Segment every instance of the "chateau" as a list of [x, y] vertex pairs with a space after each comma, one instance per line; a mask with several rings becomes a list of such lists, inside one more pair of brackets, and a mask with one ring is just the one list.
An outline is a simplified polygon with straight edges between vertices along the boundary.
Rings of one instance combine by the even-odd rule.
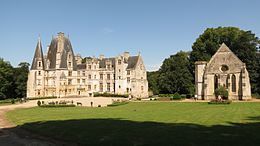
[[75, 56], [69, 38], [60, 32], [57, 37], [53, 38], [49, 47], [46, 55], [43, 54], [41, 41], [39, 39], [38, 41], [35, 52], [30, 71], [29, 70], [27, 85], [27, 97], [34, 97], [55, 96], [59, 97], [72, 96], [93, 96], [94, 92], [103, 93], [128, 94], [134, 97], [138, 97], [140, 98], [148, 96], [148, 85], [146, 71], [141, 55], [133, 56], [126, 52], [121, 55], [111, 58], [106, 58], [101, 54], [99, 58], [89, 57], [82, 59], [80, 55]]
[[214, 91], [221, 85], [227, 89], [229, 94], [227, 99], [236, 100], [246, 100], [251, 99], [251, 89], [248, 72], [246, 68], [246, 64], [241, 61], [227, 46], [223, 43], [216, 53], [212, 57], [209, 62], [199, 61], [195, 62], [195, 78], [196, 94], [199, 99], [215, 99]]

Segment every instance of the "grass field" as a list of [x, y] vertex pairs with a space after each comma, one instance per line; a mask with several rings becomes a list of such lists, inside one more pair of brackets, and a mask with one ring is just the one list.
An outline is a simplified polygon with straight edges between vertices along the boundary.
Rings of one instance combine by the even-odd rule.
[[7, 113], [7, 117], [21, 127], [46, 136], [50, 136], [58, 139], [77, 143], [83, 145], [173, 145], [260, 145], [260, 103], [233, 103], [229, 105], [209, 105], [206, 103], [187, 103], [165, 102], [141, 102], [139, 103], [131, 103], [124, 105], [112, 107], [92, 108], [79, 107], [63, 108], [41, 108], [21, 109], [13, 111]]

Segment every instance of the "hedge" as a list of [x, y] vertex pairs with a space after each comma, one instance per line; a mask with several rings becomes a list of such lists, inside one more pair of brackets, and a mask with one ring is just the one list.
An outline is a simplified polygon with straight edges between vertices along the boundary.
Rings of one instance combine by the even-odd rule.
[[27, 99], [32, 100], [46, 99], [56, 99], [58, 97], [56, 96], [48, 96], [44, 97], [27, 97]]
[[120, 94], [106, 93], [108, 92], [102, 93], [96, 93], [98, 92], [94, 93], [94, 97], [120, 97], [127, 98], [130, 96], [127, 94]]

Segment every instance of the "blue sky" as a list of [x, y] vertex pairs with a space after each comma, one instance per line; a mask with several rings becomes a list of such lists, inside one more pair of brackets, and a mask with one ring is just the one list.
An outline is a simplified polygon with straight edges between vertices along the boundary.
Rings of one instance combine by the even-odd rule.
[[6, 60], [11, 62], [12, 66], [17, 66], [20, 62], [25, 61], [31, 63], [38, 37], [40, 34], [44, 50], [46, 53], [46, 48], [50, 43], [52, 37], [61, 31], [68, 35], [72, 43], [75, 54], [79, 53], [83, 56], [98, 56], [103, 53], [107, 57], [119, 55], [125, 51], [129, 51], [132, 55], [136, 55], [140, 51], [148, 70], [155, 70], [159, 68], [165, 58], [181, 50], [190, 51], [193, 43], [206, 28], [222, 26], [234, 26], [246, 30], [252, 30], [259, 38], [260, 34], [260, 1], [254, 0], [217, 0], [197, 0], [195, 1], [189, 0], [95, 0], [0, 0], [0, 56]]

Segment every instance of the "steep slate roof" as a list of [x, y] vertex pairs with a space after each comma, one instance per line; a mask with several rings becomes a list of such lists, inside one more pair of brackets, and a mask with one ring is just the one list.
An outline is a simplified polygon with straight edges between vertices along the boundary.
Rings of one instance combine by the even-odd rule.
[[42, 66], [44, 70], [45, 64], [44, 63], [44, 59], [43, 55], [41, 42], [40, 39], [39, 39], [37, 43], [34, 56], [31, 67], [31, 70], [37, 69], [37, 63], [38, 61], [42, 61]]
[[128, 58], [128, 62], [127, 60], [128, 64], [127, 69], [131, 69], [135, 67], [138, 61], [139, 57], [140, 56], [131, 56]]
[[101, 60], [99, 60], [99, 68], [105, 68], [106, 66], [106, 61], [111, 61], [113, 66], [115, 66], [115, 58], [104, 58]]
[[[75, 58], [70, 40], [63, 35], [62, 34], [63, 44], [63, 48], [61, 49], [60, 64], [59, 69], [68, 68], [67, 59], [68, 53], [71, 52], [73, 68], [73, 70], [75, 70], [77, 69], [77, 65], [75, 59]], [[50, 44], [47, 56], [47, 60], [49, 61], [49, 69], [57, 69], [56, 66], [56, 62], [58, 58], [56, 58], [58, 49], [58, 38], [54, 38], [51, 42], [51, 44]], [[60, 33], [59, 35], [61, 35]]]

